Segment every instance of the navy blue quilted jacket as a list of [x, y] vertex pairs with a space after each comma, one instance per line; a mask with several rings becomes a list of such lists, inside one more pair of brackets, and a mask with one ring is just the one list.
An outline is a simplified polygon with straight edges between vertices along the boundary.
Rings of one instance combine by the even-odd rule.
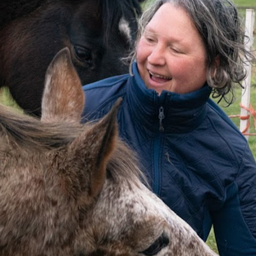
[[117, 76], [84, 86], [84, 90], [86, 98], [86, 104], [83, 117], [89, 120], [97, 119], [105, 115], [118, 98], [122, 97], [123, 101], [118, 114], [119, 134], [138, 154], [142, 169], [148, 177], [153, 190], [168, 206], [193, 227], [201, 238], [206, 240], [212, 225], [214, 228], [220, 256], [256, 256], [256, 164], [246, 140], [225, 114], [209, 97], [211, 89], [207, 84], [198, 91], [182, 95], [165, 91], [160, 96], [153, 90], [146, 88], [138, 73], [136, 62], [133, 66], [134, 76], [126, 75]]

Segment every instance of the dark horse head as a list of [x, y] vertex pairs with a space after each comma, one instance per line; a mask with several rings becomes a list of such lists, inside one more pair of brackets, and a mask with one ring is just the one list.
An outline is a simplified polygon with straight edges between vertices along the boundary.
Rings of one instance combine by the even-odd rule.
[[132, 47], [136, 36], [137, 26], [137, 18], [141, 13], [140, 3], [144, 0], [7, 0], [1, 0], [0, 7], [0, 86], [5, 86], [9, 87], [12, 96], [21, 108], [30, 113], [37, 115], [41, 115], [41, 101], [44, 84], [45, 74], [47, 67], [57, 52], [62, 48], [67, 47], [70, 49], [72, 60], [81, 80], [82, 84], [87, 84], [103, 78], [128, 72], [128, 65], [123, 63], [122, 58], [127, 56]]

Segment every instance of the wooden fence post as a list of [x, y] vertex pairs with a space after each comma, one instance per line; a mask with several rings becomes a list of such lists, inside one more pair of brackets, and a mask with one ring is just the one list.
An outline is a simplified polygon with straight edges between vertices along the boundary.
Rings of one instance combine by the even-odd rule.
[[[245, 31], [246, 38], [245, 39], [245, 46], [247, 50], [251, 50], [253, 45], [253, 36], [254, 20], [254, 16], [255, 14], [253, 9], [246, 9]], [[243, 82], [244, 89], [242, 89], [242, 93], [241, 104], [248, 109], [250, 104], [250, 97], [251, 77], [251, 67], [252, 69], [251, 63], [245, 63], [244, 67], [247, 72], [247, 76], [246, 78]], [[244, 120], [240, 119], [240, 130], [241, 132], [245, 130], [249, 121], [248, 118]], [[240, 116], [246, 116], [249, 114], [247, 110], [241, 107]], [[246, 135], [245, 136], [248, 141], [249, 137], [250, 136]], [[248, 127], [247, 133], [249, 133], [249, 129]]]

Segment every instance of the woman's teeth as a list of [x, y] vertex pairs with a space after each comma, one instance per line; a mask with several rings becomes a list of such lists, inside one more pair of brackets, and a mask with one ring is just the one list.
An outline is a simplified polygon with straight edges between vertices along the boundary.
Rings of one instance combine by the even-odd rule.
[[169, 77], [156, 74], [153, 73], [149, 71], [150, 76], [153, 77], [151, 76], [158, 78], [167, 80], [171, 80], [173, 78]]

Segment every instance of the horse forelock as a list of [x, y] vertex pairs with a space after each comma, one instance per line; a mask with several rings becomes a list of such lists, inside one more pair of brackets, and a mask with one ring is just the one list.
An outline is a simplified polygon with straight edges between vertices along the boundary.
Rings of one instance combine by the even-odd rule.
[[[104, 37], [106, 41], [109, 37], [111, 29], [111, 28], [117, 24], [119, 24], [119, 29], [121, 33], [125, 34], [126, 38], [127, 37], [128, 41], [131, 41], [132, 39], [130, 35], [130, 30], [128, 33], [129, 22], [133, 23], [136, 21], [137, 17], [141, 15], [142, 11], [141, 7], [138, 1], [136, 0], [116, 1], [110, 0], [106, 0], [104, 1], [100, 1], [101, 14], [102, 18], [102, 25], [104, 29]], [[127, 14], [133, 14], [133, 17], [127, 17]]]
[[19, 113], [15, 113], [12, 109], [0, 105], [0, 131], [2, 140], [6, 140], [5, 142], [15, 146], [16, 150], [27, 150], [32, 151], [37, 150], [41, 151], [62, 146], [74, 140], [80, 133], [85, 128], [79, 124], [76, 125], [67, 123], [63, 124], [59, 123], [42, 123], [39, 119]]

